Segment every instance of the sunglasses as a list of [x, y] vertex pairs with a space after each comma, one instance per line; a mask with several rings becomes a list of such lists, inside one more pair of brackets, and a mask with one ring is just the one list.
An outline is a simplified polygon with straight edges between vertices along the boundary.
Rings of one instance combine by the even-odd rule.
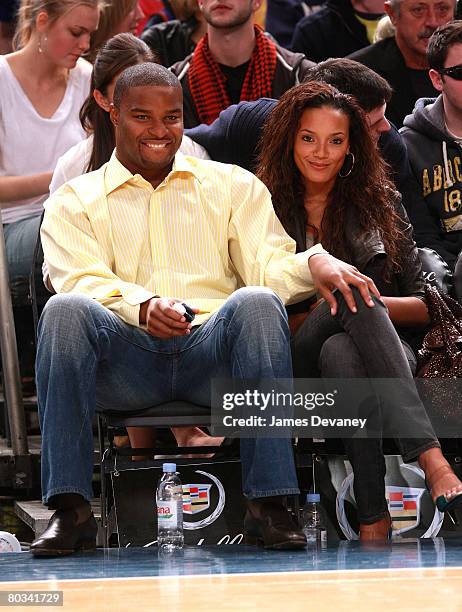
[[441, 75], [445, 75], [448, 76], [453, 79], [458, 81], [462, 80], [462, 64], [458, 64], [460, 65], [451, 66], [453, 67], [444, 68], [438, 71]]

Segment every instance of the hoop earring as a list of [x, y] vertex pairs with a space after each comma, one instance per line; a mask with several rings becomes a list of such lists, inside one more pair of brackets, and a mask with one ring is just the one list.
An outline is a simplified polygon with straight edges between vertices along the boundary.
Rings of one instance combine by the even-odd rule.
[[[348, 177], [351, 173], [354, 167], [355, 161], [354, 153], [350, 152], [345, 156], [345, 161], [343, 165], [338, 174], [339, 177], [344, 178]], [[346, 159], [346, 158], [350, 156], [351, 156], [351, 161], [350, 161], [348, 170], [342, 174], [342, 170], [344, 170]]]

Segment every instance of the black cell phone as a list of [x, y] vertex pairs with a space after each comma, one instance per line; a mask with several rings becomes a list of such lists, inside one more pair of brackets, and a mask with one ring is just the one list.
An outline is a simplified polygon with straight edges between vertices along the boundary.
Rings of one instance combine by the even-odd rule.
[[195, 313], [190, 306], [183, 302], [182, 304], [186, 311], [183, 316], [184, 316], [187, 322], [192, 322], [196, 316]]

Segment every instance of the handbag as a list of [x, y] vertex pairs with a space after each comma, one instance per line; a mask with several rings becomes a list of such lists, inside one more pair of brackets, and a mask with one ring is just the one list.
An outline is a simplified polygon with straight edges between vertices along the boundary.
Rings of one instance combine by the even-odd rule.
[[462, 305], [446, 294], [442, 293], [435, 287], [427, 284], [425, 288], [425, 298], [431, 321], [431, 327], [425, 336], [421, 348], [418, 352], [418, 360], [417, 377], [428, 379], [420, 387], [422, 391], [426, 406], [435, 425], [442, 425], [454, 424], [459, 429], [462, 423], [462, 395], [459, 391], [459, 385], [444, 379], [453, 379], [462, 378]]

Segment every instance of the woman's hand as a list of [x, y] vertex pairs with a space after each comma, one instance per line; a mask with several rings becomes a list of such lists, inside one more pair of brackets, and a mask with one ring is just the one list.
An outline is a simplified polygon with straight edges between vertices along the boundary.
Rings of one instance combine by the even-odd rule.
[[318, 253], [309, 257], [308, 263], [315, 287], [322, 297], [329, 303], [331, 312], [333, 316], [337, 313], [337, 302], [333, 293], [336, 288], [342, 293], [348, 306], [352, 312], [357, 312], [356, 306], [353, 294], [351, 290], [351, 286], [357, 287], [366, 305], [370, 307], [374, 307], [374, 303], [370, 295], [381, 296], [372, 279], [358, 271], [355, 267], [340, 260], [326, 253]]

